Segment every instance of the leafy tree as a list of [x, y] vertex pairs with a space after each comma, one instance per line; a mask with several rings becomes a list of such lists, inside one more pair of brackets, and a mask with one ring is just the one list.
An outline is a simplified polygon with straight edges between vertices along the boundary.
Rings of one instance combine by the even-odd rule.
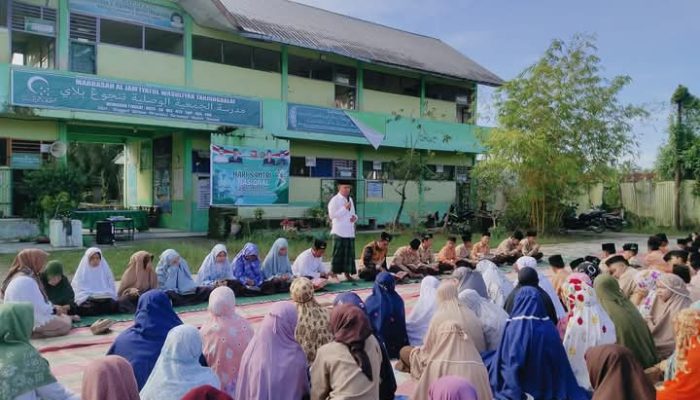
[[69, 148], [68, 159], [70, 165], [89, 178], [88, 183], [90, 187], [99, 187], [101, 190], [102, 199], [95, 199], [99, 202], [106, 202], [110, 200], [121, 199], [120, 192], [120, 178], [121, 170], [120, 165], [115, 164], [114, 159], [123, 151], [123, 146], [117, 145], [93, 143], [72, 143]]
[[576, 35], [570, 41], [554, 40], [539, 60], [496, 91], [497, 127], [482, 139], [487, 149], [487, 158], [476, 166], [475, 178], [487, 177], [492, 181], [499, 181], [511, 184], [512, 196], [522, 197], [529, 206], [529, 224], [542, 232], [549, 228], [559, 226], [565, 203], [571, 201], [584, 188], [603, 179], [623, 156], [634, 152], [637, 145], [631, 133], [633, 119], [647, 115], [642, 108], [621, 103], [618, 97], [621, 90], [631, 82], [629, 76], [618, 76], [608, 79], [602, 76], [602, 67], [592, 36]]
[[400, 226], [400, 220], [405, 204], [407, 198], [406, 193], [407, 187], [409, 182], [416, 181], [420, 186], [426, 177], [432, 173], [428, 168], [427, 163], [431, 156], [431, 153], [423, 152], [415, 149], [415, 144], [408, 149], [398, 158], [390, 163], [389, 170], [394, 179], [390, 183], [395, 192], [399, 195], [400, 201], [394, 221], [394, 227]]

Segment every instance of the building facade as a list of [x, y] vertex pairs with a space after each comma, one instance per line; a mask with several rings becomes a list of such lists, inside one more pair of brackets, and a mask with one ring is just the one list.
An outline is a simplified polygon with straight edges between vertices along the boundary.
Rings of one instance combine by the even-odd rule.
[[318, 206], [337, 178], [356, 180], [355, 196], [360, 223], [385, 223], [393, 220], [399, 202], [392, 165], [413, 149], [427, 160], [429, 172], [424, 181], [408, 183], [404, 221], [438, 211], [444, 213], [452, 203], [469, 201], [469, 174], [480, 148], [475, 116], [478, 85], [499, 86], [501, 79], [440, 41], [283, 0], [142, 1], [132, 0], [0, 0], [0, 202], [5, 215], [17, 214], [22, 200], [16, 189], [26, 172], [51, 161], [50, 144], [103, 143], [124, 145], [124, 207], [161, 205], [161, 227], [204, 232], [208, 224], [208, 209], [216, 183], [211, 171], [212, 144], [283, 148], [288, 169], [288, 191], [285, 204], [230, 203], [244, 216], [253, 216], [253, 209], [264, 208], [266, 217], [301, 217], [309, 208]]

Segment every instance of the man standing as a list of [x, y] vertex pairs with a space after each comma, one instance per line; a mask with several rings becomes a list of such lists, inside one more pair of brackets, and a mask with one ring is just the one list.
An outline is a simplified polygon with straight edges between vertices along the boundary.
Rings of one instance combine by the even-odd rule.
[[362, 253], [362, 266], [359, 271], [359, 277], [364, 280], [370, 282], [374, 282], [377, 275], [381, 272], [388, 271], [386, 259], [389, 244], [393, 236], [386, 232], [382, 232], [380, 238], [371, 242], [364, 247]]
[[344, 273], [347, 280], [351, 282], [355, 280], [352, 276], [356, 272], [354, 243], [355, 237], [355, 225], [357, 218], [353, 201], [350, 196], [351, 188], [350, 182], [346, 181], [340, 181], [338, 185], [338, 193], [329, 201], [328, 208], [328, 215], [332, 222], [332, 227], [331, 232], [333, 239], [332, 272], [335, 274]]
[[624, 256], [618, 255], [610, 257], [606, 260], [607, 267], [609, 274], [618, 280], [620, 288], [625, 297], [630, 298], [636, 288], [635, 278], [639, 272], [633, 268], [630, 267], [627, 260]]

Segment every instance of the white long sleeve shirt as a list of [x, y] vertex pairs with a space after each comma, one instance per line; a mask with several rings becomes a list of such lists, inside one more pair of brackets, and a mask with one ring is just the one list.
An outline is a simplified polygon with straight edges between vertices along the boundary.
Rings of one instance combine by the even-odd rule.
[[[342, 238], [355, 238], [355, 224], [352, 220], [353, 217], [358, 218], [356, 217], [354, 204], [351, 198], [347, 198], [338, 193], [329, 201], [328, 208], [328, 215], [332, 222], [331, 234], [337, 235]], [[350, 210], [346, 209], [345, 206], [349, 201], [350, 205]]]
[[314, 279], [320, 278], [322, 273], [324, 274], [328, 272], [322, 262], [322, 257], [315, 257], [312, 252], [312, 249], [307, 249], [297, 256], [292, 266], [292, 271], [295, 277], [310, 277]]

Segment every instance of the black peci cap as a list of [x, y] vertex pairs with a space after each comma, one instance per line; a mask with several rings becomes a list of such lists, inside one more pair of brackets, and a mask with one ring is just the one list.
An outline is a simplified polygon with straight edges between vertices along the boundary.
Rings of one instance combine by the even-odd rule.
[[393, 236], [387, 232], [382, 232], [380, 236], [381, 240], [389, 242], [391, 242], [393, 238]]
[[602, 250], [612, 254], [616, 253], [616, 248], [614, 243], [603, 243], [602, 246]]
[[597, 266], [598, 265], [599, 265], [601, 261], [598, 257], [592, 256], [587, 256], [583, 259], [585, 259], [585, 261], [589, 262]]
[[584, 258], [578, 258], [576, 259], [575, 259], [570, 262], [570, 266], [572, 269], [576, 269], [578, 265], [586, 261], [585, 260]]
[[623, 245], [623, 251], [632, 251], [636, 253], [638, 252], [638, 244], [636, 243], [627, 243]]
[[417, 250], [420, 246], [421, 242], [419, 239], [415, 239], [411, 240], [411, 241], [409, 245], [413, 250]]
[[321, 250], [325, 250], [327, 247], [327, 243], [325, 240], [319, 239], [315, 239], [314, 242], [313, 247], [316, 249]]
[[565, 264], [563, 259], [561, 255], [557, 254], [553, 255], [548, 258], [548, 261], [551, 266], [556, 268], [560, 268], [560, 269], [565, 267]]
[[668, 243], [668, 239], [666, 234], [664, 233], [657, 233], [655, 236], [661, 240], [662, 244], [665, 243], [667, 244]]

